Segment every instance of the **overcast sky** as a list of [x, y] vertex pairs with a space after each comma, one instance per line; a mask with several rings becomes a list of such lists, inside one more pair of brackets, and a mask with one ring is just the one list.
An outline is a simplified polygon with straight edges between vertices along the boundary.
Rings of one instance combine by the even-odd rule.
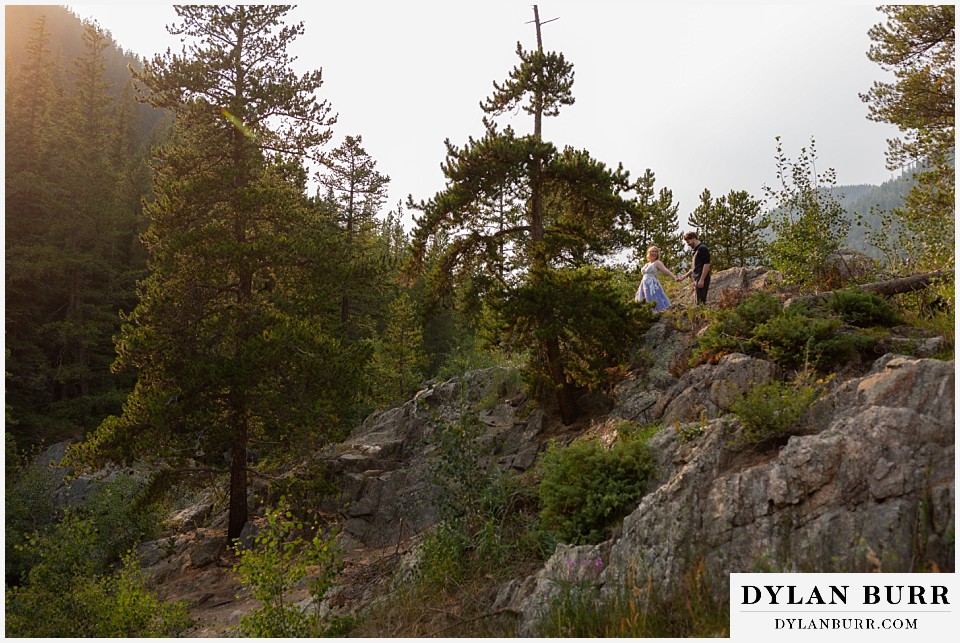
[[[716, 196], [743, 189], [762, 199], [764, 185], [775, 185], [775, 137], [779, 135], [791, 159], [815, 137], [820, 168], [836, 168], [839, 184], [881, 183], [893, 176], [885, 168], [886, 139], [898, 135], [895, 127], [866, 120], [867, 106], [858, 97], [876, 81], [890, 78], [867, 58], [869, 28], [883, 18], [873, 5], [713, 5], [543, 1], [538, 5], [543, 28], [544, 49], [561, 51], [574, 67], [576, 104], [544, 122], [544, 136], [556, 144], [588, 149], [594, 157], [614, 167], [620, 161], [635, 177], [652, 168], [659, 188], [671, 188], [678, 203], [682, 228], [705, 187]], [[362, 135], [365, 148], [391, 180], [389, 208], [411, 193], [416, 200], [427, 198], [443, 187], [444, 138], [458, 145], [483, 134], [479, 103], [517, 62], [516, 43], [535, 47], [532, 4], [524, 2], [351, 2], [301, 4], [289, 17], [304, 22], [305, 34], [293, 48], [299, 71], [322, 68], [325, 80], [321, 93], [339, 115], [330, 150], [347, 135]], [[69, 5], [79, 16], [96, 20], [122, 47], [146, 57], [181, 44], [164, 29], [177, 18], [171, 4], [78, 4]], [[532, 131], [532, 119], [522, 112], [508, 120], [520, 134]]]

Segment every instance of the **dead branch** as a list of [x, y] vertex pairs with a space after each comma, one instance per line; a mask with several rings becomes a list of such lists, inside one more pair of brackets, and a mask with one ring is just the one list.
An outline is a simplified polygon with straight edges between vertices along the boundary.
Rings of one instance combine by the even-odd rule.
[[[856, 286], [861, 290], [882, 296], [888, 296], [921, 290], [929, 286], [934, 280], [947, 277], [941, 269], [936, 271]], [[813, 301], [826, 298], [836, 291], [825, 291], [825, 292], [794, 297], [785, 302], [785, 306], [797, 302]]]

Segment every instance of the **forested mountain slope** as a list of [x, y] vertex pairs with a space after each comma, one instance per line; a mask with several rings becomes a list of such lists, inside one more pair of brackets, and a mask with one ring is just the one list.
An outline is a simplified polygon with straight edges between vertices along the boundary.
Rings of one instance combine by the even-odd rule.
[[147, 228], [141, 201], [149, 198], [151, 177], [148, 165], [152, 146], [164, 136], [162, 113], [136, 102], [128, 66], [140, 63], [105, 35], [60, 6], [4, 6], [6, 11], [5, 210], [6, 389], [8, 432], [23, 446], [80, 435], [96, 426], [107, 414], [118, 411], [133, 382], [109, 373], [116, 352], [112, 340], [120, 325], [118, 311], [131, 309], [136, 301], [136, 281], [146, 273], [146, 252], [138, 236]]

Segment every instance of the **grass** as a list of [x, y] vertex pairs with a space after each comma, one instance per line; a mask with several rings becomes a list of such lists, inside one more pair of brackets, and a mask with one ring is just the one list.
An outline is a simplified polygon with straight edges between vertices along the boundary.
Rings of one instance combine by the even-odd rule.
[[541, 623], [538, 635], [546, 637], [618, 637], [672, 638], [683, 637], [708, 638], [729, 636], [729, 611], [726, 602], [716, 599], [712, 583], [701, 561], [684, 575], [681, 589], [673, 596], [660, 596], [650, 576], [638, 583], [638, 575], [633, 567], [613, 594], [605, 597], [592, 583], [575, 583], [560, 581], [559, 592]]
[[366, 618], [347, 633], [351, 637], [377, 638], [466, 637], [504, 638], [517, 636], [515, 616], [502, 611], [495, 610], [490, 603], [490, 580], [479, 576], [442, 588], [429, 586], [416, 582], [399, 584], [393, 593], [379, 605], [368, 612]]

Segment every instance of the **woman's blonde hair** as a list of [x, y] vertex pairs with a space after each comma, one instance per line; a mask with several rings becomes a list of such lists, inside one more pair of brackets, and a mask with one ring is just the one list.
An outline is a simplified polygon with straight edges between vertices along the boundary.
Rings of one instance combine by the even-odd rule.
[[647, 249], [646, 256], [647, 260], [650, 261], [650, 257], [651, 253], [655, 251], [659, 257], [660, 253], [659, 248], [656, 246], [651, 246]]

